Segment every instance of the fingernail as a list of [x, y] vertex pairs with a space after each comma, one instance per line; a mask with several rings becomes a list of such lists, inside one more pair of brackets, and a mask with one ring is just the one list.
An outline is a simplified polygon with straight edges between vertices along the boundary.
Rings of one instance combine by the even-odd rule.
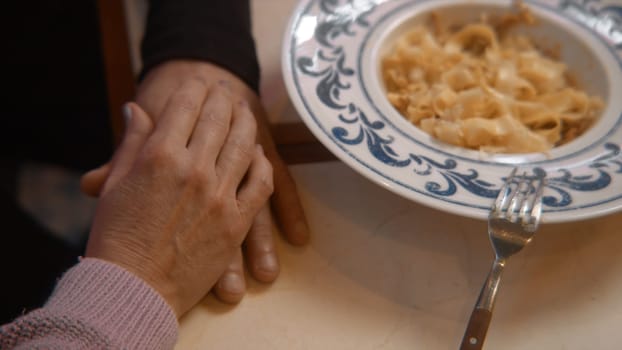
[[245, 287], [244, 282], [238, 274], [234, 273], [226, 273], [221, 280], [221, 288], [229, 293], [239, 294], [240, 293], [244, 293]]
[[277, 270], [278, 268], [278, 263], [275, 255], [273, 254], [265, 254], [259, 259], [258, 264], [258, 268], [263, 271], [266, 272], [273, 272]]
[[125, 103], [122, 108], [122, 112], [124, 117], [125, 124], [128, 125], [132, 117], [132, 110], [129, 104], [130, 103]]

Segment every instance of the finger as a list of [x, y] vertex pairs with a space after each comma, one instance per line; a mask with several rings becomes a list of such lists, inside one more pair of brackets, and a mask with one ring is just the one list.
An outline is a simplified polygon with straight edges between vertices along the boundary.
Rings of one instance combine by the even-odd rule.
[[206, 97], [207, 91], [207, 85], [203, 80], [198, 78], [187, 81], [181, 87], [170, 96], [154, 131], [153, 140], [156, 144], [161, 144], [177, 147], [187, 147], [189, 139]]
[[225, 141], [230, 129], [232, 114], [232, 107], [230, 94], [224, 82], [212, 88], [202, 108], [200, 117], [197, 121], [188, 146], [189, 149], [200, 154], [197, 159], [202, 159], [207, 165], [214, 167], [217, 157]]
[[258, 137], [265, 150], [266, 156], [272, 165], [274, 174], [274, 192], [271, 198], [271, 204], [275, 216], [283, 235], [290, 244], [297, 245], [304, 245], [310, 240], [310, 232], [304, 212], [300, 201], [295, 183], [286, 165], [278, 154], [271, 135], [264, 109], [258, 108], [255, 113], [258, 118]]
[[127, 125], [123, 139], [113, 158], [109, 176], [106, 180], [102, 193], [106, 193], [111, 188], [115, 186], [130, 170], [139, 152], [149, 136], [153, 128], [153, 125], [148, 115], [135, 103], [129, 103], [125, 106], [126, 120]]
[[80, 180], [80, 188], [83, 193], [89, 196], [94, 197], [98, 197], [103, 187], [110, 172], [111, 167], [111, 163], [108, 162], [99, 167], [89, 171], [82, 176]]
[[275, 280], [279, 273], [280, 269], [272, 232], [271, 212], [268, 203], [258, 213], [244, 242], [246, 261], [252, 276], [259, 281], [264, 282], [271, 282]]
[[227, 268], [214, 287], [213, 290], [215, 294], [221, 301], [232, 304], [237, 303], [243, 298], [246, 290], [246, 285], [244, 275], [243, 259], [241, 249], [238, 249], [237, 252], [232, 261]]
[[264, 206], [273, 190], [272, 167], [270, 163], [264, 155], [260, 145], [256, 145], [255, 150], [255, 155], [249, 168], [246, 180], [240, 187], [237, 195], [240, 214], [244, 218], [255, 218], [260, 209]]
[[286, 166], [279, 157], [277, 160], [271, 159], [274, 171], [274, 184], [275, 188], [271, 200], [272, 207], [275, 211], [275, 216], [279, 224], [283, 234], [288, 242], [294, 245], [304, 245], [309, 241], [310, 233], [308, 225], [295, 183]]
[[231, 128], [216, 162], [216, 169], [219, 176], [223, 181], [224, 188], [228, 188], [235, 192], [244, 177], [253, 158], [254, 149], [256, 134], [256, 121], [246, 102], [240, 102], [233, 105], [232, 123]]

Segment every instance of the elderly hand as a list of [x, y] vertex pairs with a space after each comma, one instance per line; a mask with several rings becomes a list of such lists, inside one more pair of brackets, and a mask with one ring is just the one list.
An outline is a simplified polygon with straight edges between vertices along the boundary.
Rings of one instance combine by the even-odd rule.
[[165, 99], [154, 127], [149, 117], [137, 104], [129, 104], [130, 115], [123, 141], [108, 167], [94, 172], [109, 173], [102, 190], [85, 255], [116, 263], [145, 280], [167, 300], [179, 317], [203, 297], [214, 285], [236, 255], [255, 218], [272, 193], [272, 169], [260, 146], [255, 144], [256, 122], [247, 103], [231, 96], [228, 90], [217, 85], [210, 85], [199, 79], [188, 79]]
[[[226, 83], [231, 94], [248, 102], [255, 116], [258, 126], [258, 140], [262, 145], [266, 156], [273, 166], [275, 190], [271, 200], [272, 207], [285, 237], [292, 245], [303, 245], [309, 240], [309, 231], [302, 207], [298, 197], [296, 186], [286, 166], [278, 154], [270, 133], [265, 113], [258, 97], [244, 82], [228, 71], [215, 65], [201, 61], [183, 60], [173, 60], [162, 64], [152, 69], [140, 85], [136, 101], [146, 110], [156, 123], [169, 97], [185, 82], [198, 76], [207, 82], [208, 86]], [[272, 282], [279, 274], [279, 265], [272, 234], [271, 206], [265, 206], [256, 217], [244, 243], [247, 264], [252, 276], [261, 282]], [[244, 276], [242, 252], [240, 250], [236, 255], [214, 288], [215, 294], [223, 301], [233, 303], [238, 302], [244, 295], [246, 288]], [[85, 193], [95, 196], [99, 194], [101, 185], [109, 172], [111, 165], [107, 164], [88, 173], [83, 177], [82, 188]]]
[[[201, 61], [183, 60], [173, 60], [160, 65], [151, 70], [140, 85], [137, 95], [137, 102], [152, 116], [158, 116], [164, 107], [164, 103], [184, 82], [197, 76], [201, 77], [211, 86], [220, 82], [227, 82], [234, 97], [247, 101], [253, 111], [258, 123], [258, 137], [267, 157], [273, 166], [275, 190], [271, 199], [272, 207], [285, 237], [291, 244], [302, 245], [308, 241], [309, 232], [306, 220], [298, 196], [295, 184], [286, 166], [278, 154], [270, 134], [264, 110], [257, 95], [240, 79], [228, 71], [215, 65]], [[255, 219], [244, 244], [246, 261], [252, 276], [263, 282], [271, 282], [278, 276], [279, 266], [272, 235], [271, 208], [266, 205]], [[221, 300], [229, 302], [237, 302], [244, 296], [245, 284], [241, 251], [217, 284], [214, 291]]]

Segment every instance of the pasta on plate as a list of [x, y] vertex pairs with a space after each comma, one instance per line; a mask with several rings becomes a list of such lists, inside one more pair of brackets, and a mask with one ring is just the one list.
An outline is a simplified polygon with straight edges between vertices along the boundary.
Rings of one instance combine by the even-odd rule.
[[493, 25], [484, 16], [480, 22], [456, 28], [447, 28], [440, 25], [436, 16], [432, 16], [431, 26], [419, 25], [398, 39], [393, 49], [382, 61], [381, 70], [389, 101], [404, 116], [423, 131], [444, 142], [463, 147], [494, 153], [516, 153], [545, 152], [556, 146], [569, 142], [585, 131], [596, 120], [603, 109], [604, 103], [600, 97], [591, 96], [577, 87], [570, 75], [565, 64], [539, 50], [527, 36], [509, 33], [507, 25]]

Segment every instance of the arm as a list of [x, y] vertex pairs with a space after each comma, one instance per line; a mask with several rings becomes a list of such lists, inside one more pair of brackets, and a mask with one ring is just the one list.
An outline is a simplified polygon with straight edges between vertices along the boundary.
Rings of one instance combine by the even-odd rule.
[[147, 20], [145, 35], [141, 48], [143, 64], [142, 77], [153, 68], [166, 61], [179, 60], [188, 60], [208, 62], [230, 72], [257, 93], [259, 85], [259, 68], [251, 28], [249, 0], [229, 0], [225, 1], [211, 0], [151, 0]]
[[58, 348], [71, 349], [127, 348], [132, 349], [172, 349], [177, 339], [177, 321], [173, 311], [158, 293], [134, 275], [116, 265], [97, 259], [84, 259], [64, 275], [44, 307], [19, 318], [12, 323], [0, 327], [0, 349]]
[[273, 191], [272, 169], [260, 146], [255, 144], [256, 123], [247, 102], [233, 98], [225, 87], [208, 88], [204, 80], [194, 79], [183, 84], [167, 101], [157, 125], [136, 104], [128, 103], [125, 135], [111, 162], [92, 225], [86, 252], [88, 258], [66, 274], [45, 307], [0, 328], [0, 348], [21, 349], [35, 347], [81, 349], [101, 348], [172, 349], [176, 338], [176, 317], [180, 317], [205, 296], [217, 281], [237, 252], [258, 213]]

